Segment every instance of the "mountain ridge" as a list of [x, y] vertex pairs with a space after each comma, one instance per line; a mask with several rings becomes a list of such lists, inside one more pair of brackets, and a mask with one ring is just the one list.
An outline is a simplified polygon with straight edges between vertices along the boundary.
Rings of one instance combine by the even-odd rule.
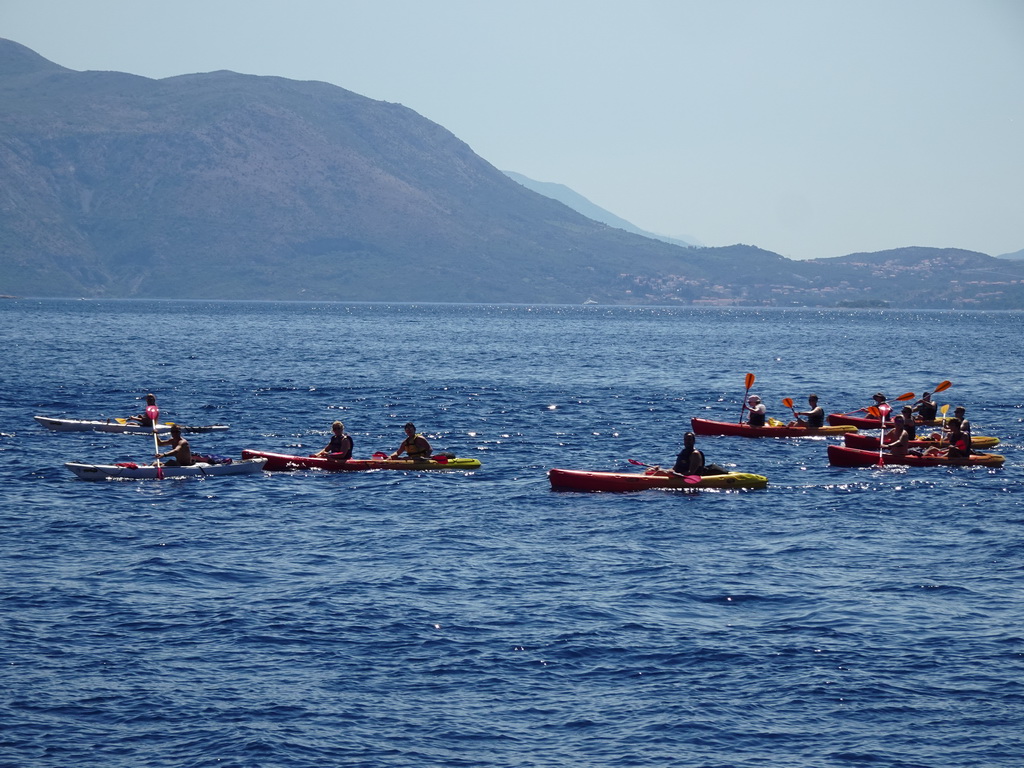
[[[743, 244], [714, 248], [680, 247], [597, 222], [510, 179], [450, 132], [402, 105], [373, 100], [331, 84], [220, 71], [154, 80], [118, 72], [77, 72], [52, 63], [13, 41], [0, 40], [0, 173], [7, 183], [0, 202], [0, 294], [99, 297], [551, 303], [699, 303], [788, 305], [851, 302], [905, 302], [903, 289], [871, 277], [874, 263], [825, 260], [798, 263], [758, 247]], [[993, 262], [971, 267], [1005, 288], [935, 288], [914, 295], [915, 306], [1024, 306], [1019, 284], [1024, 264], [978, 255]], [[932, 286], [956, 274], [941, 267], [955, 258], [931, 258]], [[837, 267], [843, 270], [845, 288], [829, 276]]]

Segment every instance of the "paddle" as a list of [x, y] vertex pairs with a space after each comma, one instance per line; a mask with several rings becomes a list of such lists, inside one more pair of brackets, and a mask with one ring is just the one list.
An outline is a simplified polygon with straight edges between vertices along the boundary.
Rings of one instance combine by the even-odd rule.
[[[894, 399], [894, 402], [903, 402], [914, 398], [915, 394], [912, 392], [907, 392]], [[856, 413], [862, 411], [870, 413], [872, 408], [876, 408], [876, 406], [870, 406], [858, 409], [850, 413]], [[881, 403], [888, 408], [892, 408], [886, 403]]]
[[[684, 475], [682, 478], [684, 483], [692, 485], [700, 483], [702, 479], [700, 475]], [[632, 459], [627, 460], [632, 464], [645, 467], [654, 467], [657, 465], [651, 465]]]
[[382, 452], [378, 451], [373, 454], [371, 458], [375, 460], [384, 460], [389, 458], [387, 453]]
[[952, 386], [952, 382], [949, 380], [944, 380], [939, 384], [932, 390], [932, 394], [936, 394], [944, 391]]
[[155, 405], [149, 405], [146, 409], [146, 416], [151, 419], [152, 423], [154, 442], [154, 446], [156, 455], [157, 479], [163, 479], [163, 472], [161, 463], [159, 457], [159, 440], [157, 430], [157, 424], [159, 417], [159, 408]]
[[798, 418], [795, 408], [794, 402], [792, 398], [787, 397], [782, 399], [782, 404], [786, 407], [791, 409], [795, 418]]
[[745, 392], [738, 421], [738, 423], [742, 423], [743, 413], [747, 406], [747, 396], [751, 387], [752, 387], [755, 381], [755, 375], [752, 373], [747, 373], [745, 377]]
[[885, 441], [886, 417], [891, 410], [891, 408], [887, 403], [883, 403], [876, 407], [872, 406], [867, 409], [869, 413], [874, 412], [872, 415], [876, 415], [880, 418], [881, 428], [881, 433], [879, 439], [879, 451], [878, 466], [884, 466], [884, 461], [883, 456]]
[[[941, 415], [940, 418], [939, 430], [945, 431], [946, 425], [946, 416], [950, 407], [950, 404], [944, 404], [939, 410]], [[938, 434], [940, 442], [940, 444], [943, 436], [940, 431]]]

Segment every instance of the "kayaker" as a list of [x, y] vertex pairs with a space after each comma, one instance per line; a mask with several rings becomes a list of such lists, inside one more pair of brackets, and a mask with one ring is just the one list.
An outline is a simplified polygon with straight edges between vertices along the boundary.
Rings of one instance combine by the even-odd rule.
[[346, 461], [351, 458], [353, 450], [353, 440], [345, 431], [344, 424], [340, 421], [334, 421], [332, 425], [332, 438], [326, 447], [311, 455], [314, 457], [326, 457], [336, 461]]
[[404, 451], [409, 458], [415, 460], [425, 460], [430, 458], [432, 451], [430, 444], [423, 435], [417, 434], [413, 423], [409, 422], [404, 427], [406, 434], [406, 438], [395, 452], [391, 454], [389, 458], [397, 460]]
[[759, 396], [755, 395], [750, 395], [748, 399], [748, 403], [743, 407], [750, 412], [748, 423], [753, 427], [763, 427], [766, 423], [766, 407]]
[[[799, 426], [810, 429], [815, 429], [823, 427], [825, 422], [825, 414], [824, 410], [818, 403], [819, 397], [815, 394], [810, 394], [808, 397], [809, 410], [804, 412], [794, 412], [795, 420], [790, 422], [788, 426], [792, 427]], [[806, 420], [799, 418], [806, 415]]]
[[971, 454], [969, 443], [961, 429], [961, 424], [960, 420], [954, 418], [949, 420], [947, 425], [948, 429], [944, 439], [948, 442], [948, 446], [945, 450], [938, 448], [929, 448], [924, 455], [940, 455], [945, 454], [947, 458], [962, 458], [969, 457]]
[[921, 398], [913, 404], [912, 409], [923, 422], [930, 422], [935, 420], [937, 413], [937, 404], [931, 400], [931, 392], [924, 392]]
[[911, 441], [917, 439], [916, 428], [916, 424], [913, 412], [911, 406], [904, 406], [902, 409], [901, 415], [904, 421], [904, 428], [908, 434]]
[[157, 460], [167, 459], [161, 463], [170, 466], [179, 466], [183, 467], [190, 466], [194, 463], [189, 443], [182, 435], [179, 425], [172, 424], [169, 438], [161, 439], [157, 438], [157, 442], [161, 445], [173, 445], [171, 449], [163, 453], [154, 454]]
[[891, 406], [888, 405], [886, 396], [882, 392], [878, 392], [872, 396], [874, 403], [870, 406], [863, 407], [851, 413], [864, 412], [869, 411], [869, 408], [876, 408], [886, 415], [890, 412]]
[[958, 422], [959, 428], [967, 447], [968, 454], [972, 452], [973, 448], [972, 441], [972, 427], [970, 422], [965, 415], [965, 408], [962, 406], [957, 406], [954, 410], [954, 421]]
[[905, 420], [902, 415], [896, 415], [893, 420], [893, 427], [885, 436], [881, 447], [895, 455], [906, 455], [909, 451], [909, 447], [910, 435], [906, 428]]
[[[707, 464], [703, 453], [695, 447], [695, 435], [692, 431], [684, 434], [684, 447], [677, 456], [675, 463], [671, 471], [665, 474], [673, 474], [683, 476], [699, 476], [727, 474], [727, 470], [715, 464]], [[662, 471], [656, 465], [651, 471], [655, 472]]]
[[[144, 411], [143, 413], [131, 416], [126, 419], [126, 423], [133, 423], [148, 427], [153, 426], [153, 421]], [[147, 409], [157, 405], [155, 395], [151, 393], [146, 396]]]

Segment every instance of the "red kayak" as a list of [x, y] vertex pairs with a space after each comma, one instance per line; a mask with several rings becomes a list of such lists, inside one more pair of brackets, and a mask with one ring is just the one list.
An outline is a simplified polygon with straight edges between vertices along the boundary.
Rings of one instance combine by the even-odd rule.
[[[876, 436], [858, 434], [854, 433], [843, 435], [844, 442], [847, 447], [865, 450], [879, 450], [880, 437]], [[917, 439], [909, 441], [908, 446], [913, 449], [926, 449], [932, 447], [945, 448], [949, 443], [930, 439]], [[972, 438], [972, 448], [990, 448], [999, 444], [999, 438], [987, 436], [976, 436]]]
[[889, 453], [881, 453], [881, 462], [879, 452], [856, 449], [844, 446], [829, 445], [827, 450], [829, 462], [832, 466], [843, 467], [854, 467], [877, 466], [881, 463], [886, 465], [927, 466], [976, 466], [1001, 467], [1006, 459], [998, 454], [973, 454], [969, 457], [949, 458], [944, 455], [926, 456], [908, 454], [896, 455]]
[[[828, 415], [827, 419], [830, 425], [836, 426], [851, 425], [863, 429], [880, 429], [882, 425], [881, 419], [870, 416], [859, 416], [852, 414], [833, 413]], [[915, 424], [919, 426], [940, 426], [944, 420], [938, 419], [936, 420], [915, 420]], [[893, 416], [899, 415], [893, 412], [886, 420], [886, 425], [891, 426], [893, 422]]]
[[305, 469], [318, 469], [330, 471], [407, 470], [425, 471], [448, 470], [471, 470], [480, 468], [481, 463], [478, 459], [434, 457], [428, 460], [390, 459], [384, 458], [356, 459], [340, 462], [329, 458], [288, 455], [247, 449], [242, 452], [243, 458], [266, 458], [267, 462], [263, 469], [270, 471], [289, 471]]
[[732, 473], [702, 476], [683, 476], [660, 473], [625, 473], [553, 469], [548, 472], [552, 489], [594, 492], [625, 492], [655, 489], [689, 489], [712, 488], [725, 489], [766, 488], [768, 481], [767, 477], [748, 473]]
[[712, 436], [741, 436], [751, 438], [773, 437], [779, 438], [840, 435], [850, 432], [857, 432], [857, 427], [848, 425], [828, 426], [814, 429], [798, 426], [791, 427], [783, 425], [768, 425], [761, 427], [752, 426], [746, 423], [723, 422], [697, 418], [691, 418], [691, 428], [695, 435]]

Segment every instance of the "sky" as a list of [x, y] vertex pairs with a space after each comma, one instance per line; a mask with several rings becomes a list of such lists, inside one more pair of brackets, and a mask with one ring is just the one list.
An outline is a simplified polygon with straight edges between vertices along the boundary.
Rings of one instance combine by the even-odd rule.
[[716, 246], [745, 242], [798, 260], [910, 246], [962, 248], [996, 256], [1024, 249], [1024, 0], [359, 0], [174, 0], [0, 0], [0, 34], [69, 69], [122, 71], [153, 78], [220, 70], [328, 82], [371, 98], [403, 104], [454, 133], [490, 164], [541, 181], [563, 184], [602, 207], [648, 231]]

